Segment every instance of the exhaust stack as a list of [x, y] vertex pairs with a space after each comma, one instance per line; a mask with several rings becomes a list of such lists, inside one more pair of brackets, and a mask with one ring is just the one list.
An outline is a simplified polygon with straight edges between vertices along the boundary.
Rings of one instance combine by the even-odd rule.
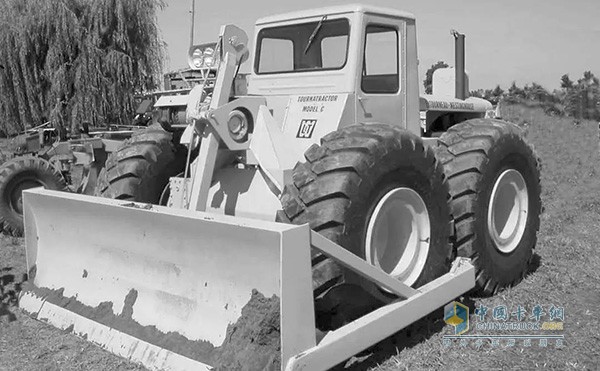
[[191, 15], [190, 36], [190, 42], [189, 49], [191, 49], [194, 45], [194, 37], [195, 17], [195, 4], [196, 0], [192, 0], [191, 3], [191, 7], [190, 11]]
[[465, 35], [460, 33], [455, 30], [450, 30], [455, 39], [455, 98], [463, 100], [466, 98], [465, 85], [466, 80], [465, 75]]

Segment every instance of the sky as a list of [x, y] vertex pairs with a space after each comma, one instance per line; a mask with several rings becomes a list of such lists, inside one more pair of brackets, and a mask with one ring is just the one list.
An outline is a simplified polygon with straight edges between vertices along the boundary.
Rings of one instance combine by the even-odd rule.
[[[469, 75], [470, 89], [493, 88], [498, 84], [505, 89], [514, 81], [520, 86], [535, 81], [550, 90], [559, 88], [561, 75], [568, 73], [572, 80], [578, 80], [587, 69], [600, 77], [600, 0], [453, 0], [361, 0], [365, 4], [395, 8], [413, 13], [417, 20], [417, 30], [420, 82], [424, 79], [425, 72], [431, 65], [440, 60], [454, 65], [454, 42], [449, 30], [455, 29], [466, 35], [466, 68]], [[243, 28], [251, 40], [255, 21], [264, 16], [305, 9], [349, 3], [341, 0], [304, 0], [300, 2], [285, 0], [230, 0], [208, 1], [196, 0], [196, 10], [194, 40], [195, 44], [216, 41], [221, 25], [231, 23]], [[167, 71], [187, 66], [187, 50], [189, 45], [191, 0], [166, 0], [166, 7], [159, 13], [159, 24], [168, 52]]]

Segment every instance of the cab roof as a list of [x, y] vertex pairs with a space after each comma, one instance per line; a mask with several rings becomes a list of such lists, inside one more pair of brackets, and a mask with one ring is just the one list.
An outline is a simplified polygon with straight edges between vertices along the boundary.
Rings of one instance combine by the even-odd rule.
[[256, 21], [256, 25], [261, 25], [286, 21], [301, 20], [301, 19], [317, 17], [323, 15], [332, 15], [352, 13], [358, 13], [380, 15], [396, 18], [409, 19], [416, 19], [413, 14], [396, 9], [360, 4], [349, 4], [345, 5], [333, 6], [285, 13], [261, 18]]

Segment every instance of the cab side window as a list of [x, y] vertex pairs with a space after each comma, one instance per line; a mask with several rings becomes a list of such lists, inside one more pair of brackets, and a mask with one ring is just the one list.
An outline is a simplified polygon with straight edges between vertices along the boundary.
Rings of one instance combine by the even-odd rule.
[[399, 48], [398, 33], [396, 29], [388, 26], [370, 25], [366, 29], [366, 36], [361, 85], [362, 89], [365, 93], [378, 94], [386, 94], [397, 93], [399, 88]]

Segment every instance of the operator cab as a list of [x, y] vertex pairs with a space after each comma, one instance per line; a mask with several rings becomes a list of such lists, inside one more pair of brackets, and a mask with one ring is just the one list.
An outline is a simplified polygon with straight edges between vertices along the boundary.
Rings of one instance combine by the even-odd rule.
[[375, 121], [401, 125], [416, 133], [419, 129], [417, 60], [415, 19], [413, 15], [399, 10], [360, 5], [344, 5], [279, 15], [260, 19], [256, 22], [254, 60], [248, 88], [249, 95], [265, 96], [272, 107], [281, 106], [272, 98], [285, 96], [345, 94], [347, 102], [341, 122], [342, 126], [358, 122]]

